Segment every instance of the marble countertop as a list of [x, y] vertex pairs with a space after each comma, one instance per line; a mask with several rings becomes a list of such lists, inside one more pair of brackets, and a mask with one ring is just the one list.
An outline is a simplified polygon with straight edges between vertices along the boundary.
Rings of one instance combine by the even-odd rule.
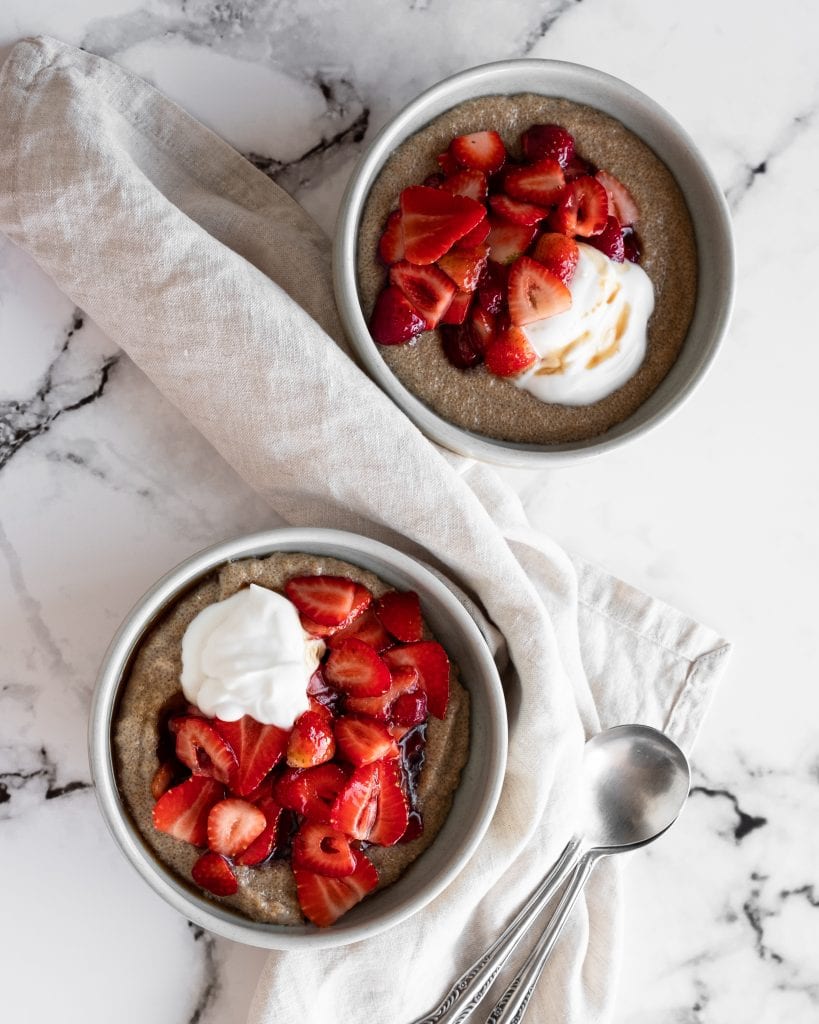
[[[634, 859], [628, 878], [626, 953], [615, 1017], [618, 1024], [721, 1024], [733, 1022], [808, 1024], [819, 1019], [819, 709], [814, 588], [819, 572], [815, 310], [819, 132], [818, 13], [799, 0], [781, 0], [777, 6], [701, 0], [482, 0], [398, 0], [392, 4], [330, 0], [6, 0], [0, 8], [0, 59], [17, 38], [34, 32], [54, 35], [135, 69], [215, 129], [294, 195], [331, 232], [341, 192], [362, 145], [407, 100], [448, 73], [488, 60], [524, 55], [580, 61], [623, 77], [658, 100], [686, 126], [710, 162], [734, 212], [740, 287], [732, 331], [709, 378], [681, 413], [650, 436], [604, 459], [554, 473], [505, 472], [535, 523], [581, 554], [715, 627], [736, 644], [732, 663], [694, 752], [695, 784], [686, 812], [672, 834]], [[133, 365], [25, 256], [0, 237], [0, 877], [2, 884], [0, 983], [8, 1018], [33, 1024], [67, 1020], [203, 1024], [242, 1020], [265, 954], [212, 937], [182, 920], [140, 881], [109, 840], [90, 789], [85, 745], [87, 708], [96, 668], [113, 631], [136, 598], [171, 565], [213, 541], [271, 525], [271, 513]]]

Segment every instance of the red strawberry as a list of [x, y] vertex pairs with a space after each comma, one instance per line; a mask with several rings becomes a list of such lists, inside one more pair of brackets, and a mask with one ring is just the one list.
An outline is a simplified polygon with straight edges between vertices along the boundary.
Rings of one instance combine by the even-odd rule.
[[447, 151], [436, 156], [436, 160], [444, 175], [448, 177], [458, 173], [460, 168], [457, 162], [450, 152]]
[[609, 202], [608, 216], [616, 217], [622, 226], [632, 226], [639, 218], [639, 209], [633, 197], [627, 187], [613, 175], [604, 170], [599, 170], [595, 177], [603, 186], [606, 190]]
[[173, 765], [168, 761], [160, 763], [151, 781], [151, 793], [155, 800], [158, 800], [170, 787], [173, 777]]
[[589, 161], [576, 154], [565, 168], [565, 176], [567, 182], [575, 179], [579, 177], [588, 176], [594, 177], [597, 172], [597, 168]]
[[441, 333], [442, 348], [449, 363], [457, 369], [463, 370], [473, 368], [481, 364], [483, 360], [483, 354], [481, 348], [476, 346], [474, 336], [467, 321], [459, 325], [443, 327]]
[[330, 823], [330, 811], [338, 795], [346, 785], [347, 775], [337, 763], [329, 762], [314, 768], [304, 769], [287, 769], [273, 785], [274, 798], [281, 806], [300, 814], [310, 821], [325, 825]]
[[575, 148], [575, 142], [570, 133], [560, 126], [555, 124], [538, 124], [530, 127], [520, 138], [525, 156], [530, 161], [539, 161], [548, 158], [556, 161], [565, 169], [574, 156]]
[[293, 840], [292, 863], [293, 869], [305, 869], [327, 877], [339, 878], [351, 875], [357, 866], [354, 852], [347, 837], [328, 826], [309, 822], [304, 822]]
[[385, 692], [390, 686], [390, 676], [388, 667], [369, 645], [354, 637], [348, 637], [342, 641], [331, 651], [324, 670], [327, 681], [349, 694], [360, 696], [372, 696]]
[[376, 342], [383, 345], [397, 345], [406, 343], [427, 329], [425, 320], [414, 308], [400, 290], [394, 287], [386, 287], [378, 295], [370, 323], [371, 334]]
[[398, 640], [405, 643], [422, 640], [423, 628], [419, 596], [413, 591], [388, 591], [378, 600], [376, 608], [377, 614], [385, 628]]
[[237, 721], [229, 722], [216, 719], [213, 726], [229, 744], [236, 755], [238, 765], [230, 779], [230, 788], [237, 796], [247, 796], [257, 787], [272, 768], [284, 757], [288, 740], [288, 732], [273, 725], [264, 725], [247, 714]]
[[401, 838], [408, 824], [408, 804], [401, 785], [401, 772], [397, 760], [383, 760], [357, 768], [337, 798], [331, 811], [331, 825], [337, 830], [357, 839], [384, 846], [393, 845]]
[[296, 720], [291, 731], [287, 747], [287, 764], [292, 767], [303, 768], [313, 767], [332, 759], [335, 753], [335, 742], [332, 728], [326, 716], [312, 709], [301, 714]]
[[489, 204], [494, 214], [513, 224], [528, 226], [537, 224], [547, 216], [549, 211], [540, 207], [513, 199], [503, 194], [499, 194], [490, 197]]
[[527, 251], [536, 234], [537, 227], [513, 224], [503, 220], [494, 218], [490, 221], [491, 225], [490, 233], [487, 238], [487, 243], [490, 247], [489, 260], [507, 266]]
[[214, 780], [205, 776], [195, 775], [181, 784], [169, 789], [162, 795], [153, 808], [153, 822], [156, 829], [196, 846], [206, 846], [208, 815], [212, 806], [224, 797], [224, 787]]
[[422, 641], [400, 647], [395, 647], [386, 652], [384, 657], [391, 669], [407, 666], [417, 669], [421, 686], [427, 694], [429, 709], [434, 716], [442, 719], [445, 717], [449, 693], [449, 677], [450, 669], [448, 656], [439, 643], [432, 641]]
[[571, 306], [571, 293], [564, 283], [539, 262], [524, 255], [510, 267], [508, 282], [508, 302], [510, 318], [513, 325], [520, 326], [563, 312]]
[[504, 179], [504, 190], [509, 196], [522, 201], [548, 206], [555, 202], [565, 181], [564, 173], [558, 161], [547, 157], [529, 165], [509, 170]]
[[411, 666], [394, 668], [391, 673], [391, 682], [389, 690], [382, 695], [371, 697], [348, 697], [345, 705], [346, 711], [371, 717], [384, 722], [391, 720], [393, 705], [402, 695], [417, 692], [420, 688], [420, 682], [418, 672]]
[[506, 151], [502, 139], [496, 131], [483, 131], [456, 137], [450, 144], [449, 152], [461, 167], [477, 169], [491, 175], [502, 167], [506, 157]]
[[402, 694], [394, 703], [392, 709], [392, 717], [395, 725], [409, 727], [419, 724], [427, 719], [428, 711], [428, 703], [426, 694], [422, 689], [412, 693]]
[[505, 267], [498, 263], [490, 261], [487, 266], [479, 282], [477, 292], [478, 303], [481, 309], [495, 316], [501, 312], [506, 302], [507, 274]]
[[332, 635], [328, 642], [330, 649], [337, 647], [347, 637], [355, 637], [372, 647], [379, 653], [391, 645], [391, 640], [376, 614], [374, 608], [368, 608], [360, 617], [356, 618], [352, 624], [342, 627]]
[[372, 719], [344, 716], [336, 720], [335, 728], [339, 757], [355, 766], [365, 765], [386, 758], [395, 758], [399, 756], [398, 747], [384, 725]]
[[385, 229], [379, 241], [378, 248], [379, 257], [388, 267], [404, 258], [404, 244], [400, 210], [396, 210], [390, 213], [387, 219]]
[[463, 323], [468, 313], [473, 296], [473, 292], [458, 290], [454, 296], [450, 305], [441, 320], [441, 325], [455, 325]]
[[602, 252], [614, 262], [622, 263], [624, 259], [624, 241], [621, 227], [616, 217], [610, 216], [607, 221], [606, 226], [602, 232], [588, 239], [588, 243]]
[[427, 329], [435, 328], [449, 305], [457, 289], [448, 275], [434, 265], [417, 266], [405, 260], [394, 265], [390, 271], [390, 283], [401, 290], [417, 312], [425, 319]]
[[591, 236], [604, 230], [608, 216], [608, 197], [604, 188], [596, 179], [590, 176], [582, 176], [568, 182], [563, 189], [557, 206], [551, 215], [550, 222], [554, 229], [568, 235]]
[[210, 810], [207, 825], [208, 846], [214, 852], [231, 857], [243, 852], [266, 828], [266, 819], [264, 813], [257, 807], [245, 800], [234, 798], [218, 801]]
[[237, 760], [234, 752], [210, 722], [202, 717], [187, 716], [173, 723], [176, 734], [176, 755], [180, 761], [192, 770], [195, 775], [205, 775], [227, 784], [237, 767]]
[[235, 894], [238, 889], [238, 883], [234, 872], [227, 860], [217, 853], [208, 850], [194, 864], [191, 872], [193, 880], [201, 887], [218, 896], [227, 896]]
[[400, 200], [405, 248], [405, 257], [409, 262], [420, 265], [434, 263], [460, 239], [477, 225], [486, 214], [483, 205], [465, 196], [454, 196], [444, 190], [420, 186], [411, 186], [401, 193]]
[[487, 369], [493, 374], [500, 377], [510, 377], [518, 375], [531, 367], [537, 360], [537, 354], [531, 346], [523, 331], [518, 327], [512, 326], [499, 337], [488, 349], [485, 357]]
[[485, 242], [490, 230], [490, 224], [488, 219], [485, 215], [474, 228], [460, 239], [456, 244], [455, 249], [472, 249], [480, 245]]
[[482, 272], [486, 265], [489, 251], [487, 245], [481, 245], [472, 250], [454, 248], [439, 259], [438, 265], [445, 274], [455, 282], [460, 290], [469, 292], [474, 291]]
[[293, 871], [296, 883], [298, 900], [304, 916], [318, 927], [328, 927], [359, 902], [378, 885], [378, 873], [371, 862], [361, 851], [354, 851], [355, 869], [352, 874], [342, 878], [330, 878], [302, 868], [294, 867]]
[[329, 575], [293, 576], [285, 585], [285, 594], [301, 613], [320, 625], [338, 626], [345, 622], [354, 612], [362, 612], [371, 603], [372, 596], [367, 589], [348, 578]]
[[560, 233], [545, 233], [538, 238], [532, 253], [532, 258], [543, 264], [550, 271], [568, 285], [575, 272], [579, 258], [579, 251], [576, 241]]
[[494, 339], [497, 328], [497, 317], [478, 305], [473, 308], [468, 321], [468, 325], [473, 346], [483, 354]]
[[282, 812], [281, 806], [268, 796], [260, 796], [257, 805], [265, 818], [265, 827], [255, 840], [241, 853], [235, 859], [235, 863], [244, 866], [255, 866], [267, 860], [273, 852], [278, 836], [278, 827]]
[[441, 186], [445, 190], [454, 195], [466, 196], [478, 202], [484, 202], [488, 191], [487, 176], [479, 170], [468, 169], [459, 171], [449, 177], [445, 178]]

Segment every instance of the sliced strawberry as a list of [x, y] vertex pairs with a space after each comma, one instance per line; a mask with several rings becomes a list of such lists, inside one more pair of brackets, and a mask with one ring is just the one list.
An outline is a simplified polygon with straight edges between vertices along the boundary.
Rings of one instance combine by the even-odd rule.
[[191, 872], [193, 880], [201, 887], [218, 896], [226, 896], [235, 894], [238, 889], [238, 881], [232, 868], [226, 859], [219, 854], [212, 851], [206, 851], [194, 864]]
[[588, 243], [602, 252], [614, 262], [623, 263], [625, 256], [624, 240], [621, 227], [616, 217], [610, 216], [603, 231], [587, 240]]
[[493, 213], [504, 220], [514, 224], [528, 226], [537, 224], [549, 214], [549, 210], [532, 204], [519, 201], [502, 194], [491, 196], [489, 202]]
[[460, 290], [471, 292], [476, 288], [479, 279], [486, 265], [489, 251], [488, 246], [481, 245], [471, 250], [454, 248], [439, 259], [438, 265], [445, 274], [455, 282]]
[[532, 258], [545, 266], [549, 271], [562, 280], [564, 284], [568, 285], [574, 274], [579, 258], [579, 251], [576, 241], [560, 233], [551, 233], [547, 232], [539, 237], [532, 251]]
[[441, 320], [441, 325], [455, 325], [463, 323], [468, 313], [473, 297], [473, 292], [458, 290], [454, 296], [450, 305]]
[[404, 247], [403, 232], [401, 224], [401, 212], [397, 210], [390, 213], [387, 219], [385, 229], [379, 241], [378, 248], [379, 257], [388, 267], [404, 258]]
[[483, 205], [465, 196], [454, 196], [444, 190], [420, 186], [412, 186], [401, 192], [400, 199], [406, 259], [411, 263], [422, 265], [433, 263], [451, 248], [453, 244], [474, 228], [486, 216]]
[[441, 334], [442, 349], [449, 363], [456, 368], [462, 370], [474, 368], [483, 362], [483, 351], [476, 343], [468, 321], [458, 325], [442, 327]]
[[174, 772], [173, 765], [169, 762], [165, 761], [160, 764], [153, 777], [151, 783], [151, 793], [156, 801], [170, 788]]
[[424, 722], [428, 715], [428, 702], [426, 693], [422, 689], [415, 692], [402, 694], [395, 702], [392, 707], [392, 719], [394, 724], [398, 726], [411, 727]]
[[265, 830], [266, 822], [264, 813], [257, 807], [245, 800], [234, 798], [230, 798], [220, 801], [212, 807], [209, 813], [207, 826], [208, 846], [214, 852], [231, 857], [244, 851]]
[[374, 608], [368, 608], [361, 616], [357, 618], [350, 625], [342, 627], [329, 639], [328, 646], [332, 649], [338, 646], [346, 637], [355, 637], [372, 647], [379, 653], [391, 645], [391, 641], [377, 616]]
[[505, 267], [498, 263], [490, 261], [487, 266], [479, 282], [477, 292], [477, 300], [480, 308], [486, 312], [496, 316], [502, 311], [506, 302], [507, 274]]
[[597, 174], [597, 169], [594, 164], [584, 158], [579, 156], [575, 153], [573, 157], [565, 167], [565, 176], [567, 182], [583, 176], [589, 176], [593, 177]]
[[449, 151], [440, 154], [436, 157], [436, 161], [441, 169], [444, 175], [448, 177], [452, 176], [457, 173], [461, 169], [454, 157]]
[[293, 840], [292, 865], [294, 869], [305, 869], [327, 877], [339, 878], [350, 875], [354, 872], [356, 865], [354, 852], [347, 837], [328, 826], [309, 822], [304, 822]]
[[331, 811], [331, 825], [337, 830], [357, 839], [384, 846], [392, 845], [400, 839], [408, 824], [408, 805], [401, 783], [401, 771], [397, 760], [382, 760], [356, 769], [339, 795]]
[[538, 124], [530, 127], [520, 138], [525, 156], [530, 161], [539, 161], [545, 158], [557, 161], [562, 168], [566, 168], [573, 158], [575, 151], [575, 143], [572, 135], [561, 126], [554, 124]]
[[503, 332], [487, 351], [485, 357], [487, 369], [496, 376], [503, 377], [509, 377], [516, 376], [528, 369], [537, 362], [537, 354], [530, 344], [523, 331], [518, 327], [512, 326], [507, 331]]
[[278, 830], [282, 812], [281, 806], [268, 796], [260, 796], [256, 805], [265, 817], [265, 827], [255, 840], [241, 853], [235, 857], [235, 863], [244, 866], [256, 866], [269, 858], [275, 848], [278, 837]]
[[613, 175], [604, 170], [599, 170], [595, 176], [605, 189], [609, 200], [608, 212], [610, 217], [615, 217], [622, 226], [631, 226], [637, 222], [639, 215], [639, 209], [636, 202], [627, 187]]
[[468, 320], [468, 326], [473, 346], [483, 354], [494, 339], [497, 329], [497, 317], [478, 305], [473, 308]]
[[234, 722], [214, 720], [214, 726], [231, 747], [236, 755], [238, 765], [230, 780], [230, 788], [237, 796], [246, 796], [257, 787], [272, 768], [284, 757], [288, 740], [288, 731], [273, 725], [265, 725], [248, 715]]
[[480, 222], [469, 232], [460, 239], [456, 244], [455, 249], [472, 249], [480, 245], [485, 242], [490, 230], [490, 224], [488, 219], [485, 215]]
[[330, 575], [294, 576], [285, 585], [285, 594], [301, 613], [318, 624], [329, 626], [338, 626], [345, 622], [352, 614], [363, 612], [372, 600], [372, 596], [367, 589], [348, 578]]
[[399, 756], [399, 749], [384, 725], [374, 719], [345, 716], [338, 719], [335, 724], [339, 758], [344, 760], [355, 766], [369, 764], [384, 758], [394, 758]]
[[504, 179], [504, 190], [507, 195], [519, 200], [544, 206], [548, 206], [557, 201], [561, 189], [565, 182], [565, 177], [560, 163], [556, 159], [546, 158], [525, 166], [508, 171]]
[[388, 667], [372, 647], [355, 637], [348, 637], [339, 643], [331, 652], [325, 666], [324, 671], [327, 681], [349, 694], [359, 696], [374, 696], [386, 691], [390, 684], [390, 675]]
[[300, 622], [303, 629], [312, 636], [317, 638], [326, 639], [333, 635], [343, 627], [339, 626], [326, 626], [315, 622], [307, 616], [300, 614]]
[[414, 308], [400, 289], [393, 287], [386, 287], [378, 295], [370, 323], [370, 330], [375, 342], [384, 345], [397, 345], [406, 343], [427, 329], [425, 320]]
[[175, 722], [176, 740], [176, 755], [179, 760], [193, 771], [194, 775], [205, 775], [227, 784], [237, 768], [237, 760], [233, 750], [209, 721], [201, 717], [187, 716]]
[[592, 176], [582, 176], [567, 182], [563, 189], [557, 206], [550, 216], [550, 223], [556, 230], [568, 235], [591, 236], [604, 230], [608, 216], [608, 197], [604, 187]]
[[307, 820], [322, 824], [330, 824], [330, 811], [338, 795], [347, 783], [347, 772], [336, 762], [329, 762], [314, 768], [304, 769], [286, 769], [273, 785], [273, 797], [281, 806], [304, 816]]
[[480, 170], [469, 169], [458, 171], [445, 179], [440, 187], [454, 195], [466, 196], [478, 202], [485, 202], [488, 190], [487, 176]]
[[482, 131], [456, 137], [450, 144], [449, 152], [461, 167], [475, 169], [488, 174], [494, 173], [502, 167], [506, 158], [506, 150], [500, 135], [495, 131]]
[[361, 851], [354, 851], [355, 869], [352, 874], [342, 878], [332, 878], [301, 868], [294, 867], [293, 871], [296, 883], [298, 900], [304, 916], [318, 927], [328, 927], [378, 886], [378, 873], [370, 860]]
[[522, 256], [510, 269], [508, 283], [508, 302], [510, 318], [513, 325], [520, 326], [563, 312], [571, 306], [571, 293], [563, 281], [540, 263], [530, 257]]
[[491, 225], [490, 233], [487, 238], [487, 243], [490, 247], [489, 259], [499, 264], [508, 265], [524, 254], [536, 235], [536, 227], [513, 224], [503, 220], [494, 218], [490, 221]]
[[296, 720], [291, 731], [287, 747], [286, 761], [289, 766], [299, 768], [313, 767], [332, 759], [335, 753], [335, 742], [332, 728], [326, 715], [313, 710], [309, 710], [301, 714]]
[[407, 666], [417, 669], [421, 686], [427, 694], [429, 709], [432, 715], [444, 719], [448, 701], [450, 668], [448, 656], [441, 645], [433, 641], [423, 641], [400, 647], [395, 647], [386, 652], [384, 657], [391, 669]]
[[216, 781], [206, 776], [195, 775], [184, 782], [168, 790], [162, 795], [153, 808], [153, 822], [156, 829], [196, 846], [206, 846], [208, 817], [211, 807], [224, 797], [224, 787]]
[[390, 688], [384, 694], [372, 697], [348, 697], [345, 704], [345, 711], [361, 715], [365, 715], [384, 722], [391, 720], [393, 705], [402, 695], [417, 692], [420, 688], [420, 679], [417, 671], [410, 666], [396, 668], [392, 670]]
[[407, 643], [421, 640], [423, 635], [423, 624], [419, 596], [413, 591], [388, 591], [377, 601], [376, 610], [379, 618], [384, 626], [397, 640]]
[[450, 303], [457, 289], [454, 283], [444, 272], [434, 265], [417, 266], [405, 260], [394, 265], [390, 271], [390, 283], [401, 290], [413, 307], [425, 320], [427, 329], [433, 329], [437, 325]]

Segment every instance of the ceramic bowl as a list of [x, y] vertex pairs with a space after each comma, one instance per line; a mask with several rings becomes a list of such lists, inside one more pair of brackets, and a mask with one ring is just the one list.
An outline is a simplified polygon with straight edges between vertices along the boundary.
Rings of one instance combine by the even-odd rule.
[[[733, 301], [735, 271], [732, 234], [728, 209], [720, 189], [689, 135], [671, 116], [649, 97], [622, 81], [593, 68], [558, 61], [527, 59], [498, 62], [473, 68], [445, 80], [420, 95], [383, 128], [355, 168], [342, 203], [334, 247], [334, 288], [343, 326], [365, 370], [427, 436], [451, 450], [480, 460], [526, 468], [555, 466], [610, 451], [645, 434], [678, 410], [706, 375], [727, 328]], [[695, 231], [699, 271], [695, 312], [681, 354], [660, 386], [629, 418], [597, 437], [574, 442], [549, 445], [522, 444], [493, 439], [461, 428], [444, 419], [407, 390], [387, 366], [369, 332], [359, 301], [356, 268], [358, 230], [367, 196], [385, 162], [402, 142], [455, 105], [480, 96], [526, 92], [561, 97], [596, 108], [615, 118], [650, 146], [671, 171], [686, 199]]]
[[[488, 827], [499, 797], [506, 763], [507, 733], [505, 703], [496, 667], [479, 628], [449, 588], [419, 563], [387, 546], [357, 535], [333, 530], [303, 528], [275, 530], [243, 537], [211, 547], [177, 566], [152, 587], [129, 614], [110, 645], [99, 672], [91, 711], [89, 739], [91, 769], [101, 812], [119, 848], [144, 879], [160, 896], [191, 921], [226, 938], [256, 946], [281, 949], [337, 946], [365, 939], [396, 925], [426, 905], [454, 879], [468, 861]], [[264, 557], [278, 550], [336, 557], [370, 570], [394, 587], [415, 590], [420, 596], [426, 620], [458, 666], [471, 697], [471, 732], [469, 757], [448, 818], [433, 843], [396, 883], [366, 899], [327, 930], [309, 926], [279, 926], [257, 923], [209, 899], [164, 866], [143, 839], [124, 806], [117, 787], [112, 756], [112, 726], [118, 698], [133, 655], [146, 631], [184, 592], [224, 563], [250, 557]]]

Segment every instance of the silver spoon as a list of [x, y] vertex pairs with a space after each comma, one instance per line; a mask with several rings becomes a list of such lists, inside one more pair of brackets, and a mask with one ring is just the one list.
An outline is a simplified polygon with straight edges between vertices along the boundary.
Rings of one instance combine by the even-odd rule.
[[522, 1019], [543, 967], [576, 900], [599, 858], [633, 850], [650, 843], [669, 828], [678, 816], [689, 793], [690, 768], [683, 752], [664, 734], [648, 726], [626, 724], [594, 735], [585, 745], [581, 773], [579, 827], [546, 877], [513, 921], [480, 959], [463, 973], [438, 1007], [411, 1024], [460, 1024], [470, 1018], [506, 961], [553, 895], [571, 873], [571, 879], [548, 926], [527, 959], [496, 1005], [486, 1024], [517, 1024]]

